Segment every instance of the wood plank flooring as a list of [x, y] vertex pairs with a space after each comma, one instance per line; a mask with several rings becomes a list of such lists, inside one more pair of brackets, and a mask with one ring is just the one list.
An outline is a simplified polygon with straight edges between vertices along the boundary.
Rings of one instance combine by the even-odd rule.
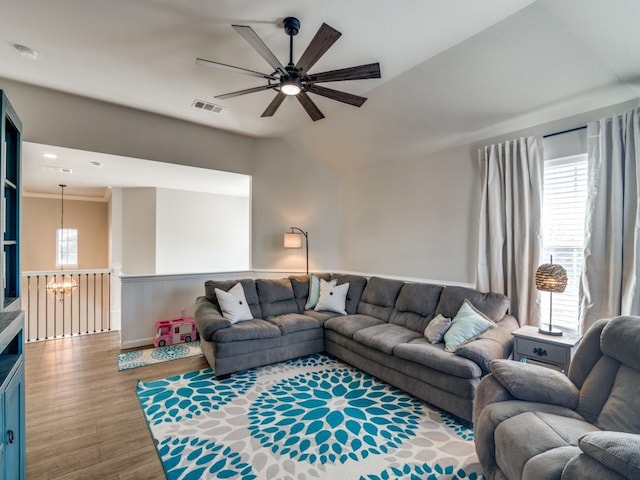
[[120, 353], [118, 331], [27, 344], [25, 349], [26, 373], [26, 451], [27, 476], [28, 480], [53, 479], [85, 479], [128, 480], [165, 479], [164, 474], [135, 393], [137, 380], [151, 380], [208, 367], [203, 357], [194, 357], [118, 372], [116, 356]]

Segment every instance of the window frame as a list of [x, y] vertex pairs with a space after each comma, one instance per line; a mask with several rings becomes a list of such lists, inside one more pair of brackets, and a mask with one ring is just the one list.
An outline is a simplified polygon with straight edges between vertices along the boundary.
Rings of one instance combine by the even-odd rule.
[[[58, 228], [56, 231], [56, 249], [55, 253], [56, 261], [56, 267], [77, 267], [79, 262], [79, 234], [78, 229], [72, 228]], [[75, 252], [75, 262], [71, 262], [69, 258], [71, 254], [69, 253], [73, 249]], [[69, 232], [74, 232], [75, 242], [70, 242], [69, 237]], [[66, 238], [61, 238], [62, 235], [63, 237], [66, 231], [67, 235]], [[71, 245], [74, 248], [70, 248]]]
[[[567, 271], [568, 283], [564, 293], [553, 295], [553, 326], [568, 331], [578, 331], [580, 315], [580, 279], [584, 263], [584, 248], [588, 173], [588, 159], [587, 152], [563, 157], [544, 159], [543, 188], [542, 229], [543, 263], [549, 263], [550, 255], [554, 255], [554, 262], [563, 265]], [[540, 292], [541, 323], [548, 323], [550, 295], [548, 292]], [[553, 168], [554, 185], [556, 189], [554, 201], [549, 205], [550, 173]], [[549, 212], [570, 217], [549, 219]], [[566, 188], [573, 187], [573, 191], [559, 191], [558, 186]], [[563, 167], [568, 171], [564, 174], [559, 172]], [[561, 225], [571, 227], [563, 231]], [[573, 186], [571, 182], [570, 175], [574, 177]], [[573, 319], [568, 319], [569, 314]], [[568, 214], [567, 208], [571, 208]]]

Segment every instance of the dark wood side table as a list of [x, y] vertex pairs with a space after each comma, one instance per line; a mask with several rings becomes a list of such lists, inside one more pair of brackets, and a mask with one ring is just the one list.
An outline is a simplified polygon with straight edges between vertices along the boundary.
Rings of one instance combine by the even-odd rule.
[[582, 335], [575, 333], [565, 333], [561, 336], [552, 336], [543, 334], [539, 332], [537, 327], [531, 326], [524, 326], [512, 332], [514, 339], [514, 359], [521, 362], [524, 358], [528, 362], [538, 364], [556, 369], [566, 374], [568, 370], [570, 362], [581, 339]]

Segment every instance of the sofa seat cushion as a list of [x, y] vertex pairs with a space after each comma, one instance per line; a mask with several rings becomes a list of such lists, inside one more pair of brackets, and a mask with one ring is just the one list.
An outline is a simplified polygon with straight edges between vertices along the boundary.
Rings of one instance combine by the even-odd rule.
[[324, 324], [325, 328], [335, 331], [349, 338], [353, 338], [354, 333], [359, 330], [375, 325], [385, 324], [385, 322], [376, 318], [367, 315], [355, 314], [354, 315], [340, 316], [329, 319]]
[[316, 319], [322, 324], [323, 324], [328, 320], [332, 318], [340, 316], [341, 315], [334, 312], [324, 311], [306, 310], [303, 312], [305, 316], [306, 315]]
[[455, 355], [444, 350], [444, 344], [431, 344], [426, 338], [422, 337], [407, 343], [400, 344], [395, 347], [393, 352], [395, 356], [417, 363], [426, 367], [446, 373], [457, 377], [469, 379], [478, 378], [482, 376], [482, 370], [475, 362]]
[[267, 321], [277, 326], [284, 335], [295, 332], [312, 329], [319, 328], [323, 325], [316, 319], [306, 315], [294, 313], [288, 314], [265, 318]]
[[212, 341], [221, 343], [248, 340], [265, 339], [279, 337], [282, 331], [277, 326], [270, 322], [262, 319], [254, 319], [234, 324], [228, 328], [224, 328], [216, 331], [212, 337]]
[[522, 478], [525, 465], [537, 456], [554, 449], [577, 445], [581, 436], [585, 434], [599, 429], [593, 425], [584, 421], [544, 412], [525, 412], [505, 420], [496, 428], [494, 437], [496, 445], [496, 461], [500, 469], [505, 473], [507, 478]]
[[522, 480], [561, 479], [564, 469], [568, 462], [581, 453], [580, 448], [573, 446], [566, 446], [552, 449], [542, 453], [530, 459], [525, 465], [523, 472]]
[[395, 347], [400, 344], [409, 342], [422, 336], [422, 335], [414, 331], [399, 325], [385, 324], [371, 326], [357, 331], [353, 335], [353, 339], [367, 346], [391, 355]]

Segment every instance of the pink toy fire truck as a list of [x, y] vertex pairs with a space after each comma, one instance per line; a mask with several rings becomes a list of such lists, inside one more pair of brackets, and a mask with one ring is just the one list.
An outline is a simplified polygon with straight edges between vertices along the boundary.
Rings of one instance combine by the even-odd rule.
[[190, 342], [198, 337], [194, 318], [187, 317], [177, 319], [161, 321], [156, 322], [156, 332], [154, 340], [155, 347], [159, 347], [186, 342]]

